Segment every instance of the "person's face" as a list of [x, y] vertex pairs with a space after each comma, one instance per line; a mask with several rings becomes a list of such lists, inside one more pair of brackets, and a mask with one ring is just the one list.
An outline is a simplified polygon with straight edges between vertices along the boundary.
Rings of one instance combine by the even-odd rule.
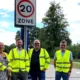
[[65, 51], [67, 45], [65, 44], [67, 43], [61, 43], [60, 46], [61, 50], [64, 51]]
[[17, 42], [16, 40], [16, 44], [18, 48], [21, 48], [23, 44], [22, 40], [18, 40]]
[[34, 47], [35, 49], [39, 49], [40, 47], [40, 41], [36, 40], [34, 43]]
[[0, 50], [3, 50], [4, 48], [4, 44], [0, 42]]

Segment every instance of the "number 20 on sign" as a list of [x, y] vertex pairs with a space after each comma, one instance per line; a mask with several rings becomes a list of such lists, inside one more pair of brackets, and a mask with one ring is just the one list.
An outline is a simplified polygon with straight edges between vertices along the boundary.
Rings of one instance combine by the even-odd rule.
[[[28, 22], [33, 21], [33, 24], [32, 25], [34, 25], [36, 20], [35, 21], [36, 17], [35, 7], [36, 3], [35, 5], [36, 1], [34, 0], [16, 0], [16, 20], [17, 22], [15, 22], [21, 25], [28, 25], [26, 24], [30, 25], [29, 24], [31, 25], [31, 24]], [[18, 21], [22, 20], [22, 22], [20, 22]], [[17, 19], [18, 19], [18, 20], [17, 21]], [[27, 21], [27, 22], [26, 23], [26, 21]]]
[[33, 15], [34, 11], [34, 5], [32, 4], [33, 3], [28, 0], [21, 0], [18, 5], [17, 8], [18, 11], [21, 16], [26, 17], [31, 17], [29, 16]]

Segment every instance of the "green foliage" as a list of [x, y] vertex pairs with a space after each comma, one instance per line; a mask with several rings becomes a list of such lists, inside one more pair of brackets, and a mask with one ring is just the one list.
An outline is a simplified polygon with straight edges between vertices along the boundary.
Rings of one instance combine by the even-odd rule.
[[73, 59], [74, 62], [80, 62], [80, 59]]
[[20, 31], [17, 31], [16, 33], [15, 40], [18, 38], [20, 38]]
[[42, 47], [45, 47], [50, 53], [54, 48], [59, 46], [61, 40], [65, 39], [68, 43], [69, 46], [71, 43], [71, 41], [69, 37], [69, 34], [66, 28], [67, 28], [68, 24], [67, 20], [66, 20], [64, 15], [62, 11], [62, 9], [59, 4], [57, 4], [54, 2], [52, 2], [51, 5], [46, 13], [45, 17], [43, 19], [44, 28], [41, 29], [40, 32], [39, 38], [41, 42]]
[[[74, 61], [79, 62], [80, 62], [80, 44], [75, 44], [77, 45], [71, 45], [67, 46], [67, 49], [71, 51], [72, 52]], [[55, 47], [50, 53], [51, 58], [53, 58], [56, 51], [56, 50], [61, 49], [59, 47]]]
[[29, 30], [29, 46], [33, 46], [33, 42], [36, 38], [37, 40], [39, 35], [40, 29], [38, 27], [33, 27], [33, 28]]
[[79, 69], [80, 69], [80, 62], [73, 62], [73, 67]]
[[56, 47], [49, 53], [51, 58], [54, 58], [55, 52], [61, 48], [58, 47]]
[[[54, 54], [57, 47], [59, 47], [60, 41], [64, 39], [67, 41], [68, 45], [71, 45], [71, 41], [69, 37], [69, 32], [67, 30], [67, 26], [69, 26], [67, 20], [65, 19], [65, 15], [63, 13], [62, 9], [59, 4], [54, 3], [56, 2], [51, 2], [50, 6], [47, 12], [46, 13], [46, 14], [42, 21], [44, 25], [44, 27], [43, 28], [39, 28], [35, 27], [29, 30], [29, 45], [32, 46], [33, 44], [34, 39], [39, 39], [41, 42], [41, 47], [46, 48], [48, 52], [49, 52], [51, 57], [53, 57]], [[16, 38], [19, 37], [20, 37], [20, 32], [19, 30], [16, 34]]]
[[68, 46], [68, 49], [72, 51], [74, 59], [75, 58], [79, 58], [80, 60], [80, 44], [75, 44], [77, 45]]
[[4, 52], [9, 53], [10, 50], [16, 47], [16, 45], [15, 44], [11, 44], [10, 46], [5, 45], [4, 48]]
[[9, 50], [9, 46], [5, 45], [4, 48], [4, 52], [9, 53], [10, 49]]
[[15, 44], [11, 44], [9, 47], [10, 50], [16, 47], [16, 45]]

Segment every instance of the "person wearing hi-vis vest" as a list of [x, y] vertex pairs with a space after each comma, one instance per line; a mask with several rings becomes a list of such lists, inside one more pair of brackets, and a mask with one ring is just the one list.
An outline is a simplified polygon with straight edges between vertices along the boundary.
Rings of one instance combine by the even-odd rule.
[[4, 43], [2, 42], [0, 42], [0, 80], [10, 80], [10, 78], [8, 78], [9, 73], [7, 72], [9, 72], [8, 65], [8, 57], [6, 52], [4, 52]]
[[40, 48], [40, 42], [37, 38], [35, 41], [34, 39], [34, 48], [31, 48], [28, 52], [28, 53], [30, 60], [30, 74], [32, 79], [30, 80], [45, 80], [45, 72], [48, 68], [49, 70], [50, 62], [50, 58], [48, 52], [47, 53], [46, 49], [42, 48]]
[[69, 80], [69, 77], [72, 70], [72, 62], [73, 58], [72, 53], [71, 51], [66, 49], [67, 45], [67, 41], [66, 40], [62, 40], [60, 43], [60, 50], [58, 50], [55, 52], [54, 59], [54, 66], [56, 71], [55, 74], [55, 80], [61, 80], [61, 78], [64, 80]]
[[23, 80], [28, 80], [28, 73], [30, 69], [30, 60], [26, 50], [22, 48], [23, 42], [19, 37], [16, 41], [16, 45], [17, 47], [10, 50], [9, 55], [8, 54], [9, 60], [8, 67], [11, 71], [11, 80], [18, 80], [16, 79]]

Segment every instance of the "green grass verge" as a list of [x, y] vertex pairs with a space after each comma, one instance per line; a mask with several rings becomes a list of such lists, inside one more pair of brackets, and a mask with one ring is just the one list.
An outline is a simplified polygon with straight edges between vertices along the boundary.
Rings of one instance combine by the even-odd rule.
[[80, 69], [80, 62], [73, 62], [73, 67], [76, 68]]
[[76, 62], [80, 62], [80, 59], [75, 59], [72, 61]]
[[73, 67], [76, 68], [80, 69], [80, 59], [74, 59], [73, 62]]

